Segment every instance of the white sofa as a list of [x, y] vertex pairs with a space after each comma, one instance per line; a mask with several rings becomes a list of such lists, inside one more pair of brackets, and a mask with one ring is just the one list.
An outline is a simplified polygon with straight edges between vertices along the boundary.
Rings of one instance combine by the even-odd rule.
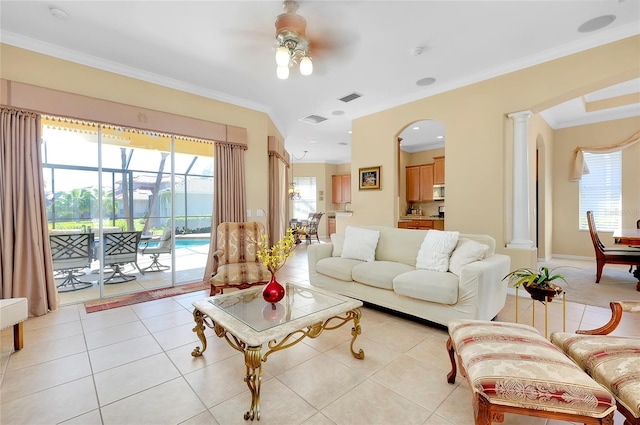
[[[495, 240], [487, 235], [459, 234], [459, 240], [468, 239], [481, 243], [488, 247], [482, 259], [456, 268], [459, 276], [451, 272], [416, 269], [416, 260], [428, 230], [415, 230], [378, 226], [367, 226], [363, 229], [380, 231], [373, 262], [341, 257], [346, 235], [332, 233], [330, 242], [308, 246], [309, 277], [311, 285], [361, 300], [365, 302], [420, 318], [445, 326], [453, 319], [471, 319], [492, 320], [505, 305], [507, 284], [502, 278], [510, 271], [510, 256], [495, 253]], [[458, 242], [456, 249], [463, 243]]]

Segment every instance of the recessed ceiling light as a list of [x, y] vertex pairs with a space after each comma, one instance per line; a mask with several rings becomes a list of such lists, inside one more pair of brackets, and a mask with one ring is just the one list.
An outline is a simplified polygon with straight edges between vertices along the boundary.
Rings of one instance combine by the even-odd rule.
[[352, 131], [350, 130], [347, 132], [350, 134], [352, 134]]
[[337, 110], [332, 112], [332, 115], [336, 116], [343, 115], [345, 112], [341, 110]]
[[338, 142], [337, 144], [339, 145], [346, 146], [349, 144], [346, 142]]
[[445, 137], [443, 136], [437, 136], [437, 139], [442, 139]]
[[50, 6], [49, 9], [50, 13], [55, 17], [62, 20], [66, 20], [69, 16], [67, 12], [60, 8], [56, 6]]
[[310, 140], [309, 143], [312, 144], [319, 143], [315, 140]]
[[415, 126], [411, 129], [415, 130], [419, 130], [421, 128], [419, 126]]
[[578, 32], [584, 33], [596, 31], [609, 25], [616, 19], [616, 15], [602, 15], [604, 16], [597, 17], [589, 20], [578, 27]]
[[421, 79], [416, 82], [416, 85], [421, 86], [427, 86], [432, 84], [435, 83], [436, 79], [432, 77], [427, 77]]

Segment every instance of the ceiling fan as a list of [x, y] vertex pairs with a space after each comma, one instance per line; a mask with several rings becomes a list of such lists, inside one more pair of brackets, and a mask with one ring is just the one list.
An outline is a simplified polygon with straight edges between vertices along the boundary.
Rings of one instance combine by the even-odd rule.
[[299, 6], [298, 2], [293, 0], [284, 0], [282, 9], [286, 12], [278, 15], [275, 21], [277, 49], [275, 57], [277, 65], [276, 73], [279, 79], [287, 79], [289, 75], [289, 69], [295, 64], [299, 62], [299, 67], [301, 75], [311, 75], [313, 71], [313, 63], [310, 56], [310, 43], [306, 36], [306, 22], [305, 18], [296, 13]]

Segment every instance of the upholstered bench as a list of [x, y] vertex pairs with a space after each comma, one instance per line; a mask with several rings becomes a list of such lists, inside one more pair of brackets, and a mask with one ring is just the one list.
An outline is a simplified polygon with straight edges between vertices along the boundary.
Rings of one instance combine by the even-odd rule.
[[588, 424], [613, 424], [613, 416], [616, 405], [615, 399], [610, 392], [592, 379], [560, 350], [545, 338], [534, 328], [528, 325], [489, 321], [459, 320], [448, 323], [449, 337], [447, 342], [452, 368], [447, 377], [449, 383], [454, 383], [456, 375], [456, 356], [462, 375], [466, 377], [473, 392], [473, 405], [476, 425], [486, 425], [504, 420], [504, 413], [509, 413]]
[[23, 348], [23, 323], [28, 317], [28, 305], [27, 298], [10, 298], [8, 299], [0, 299], [0, 329], [4, 329], [13, 326], [14, 344], [15, 351]]
[[601, 328], [591, 331], [581, 331], [577, 334], [560, 332], [552, 333], [550, 337], [551, 341], [562, 350], [596, 381], [605, 386], [615, 396], [617, 403], [617, 408], [626, 418], [625, 425], [640, 425], [640, 338], [611, 336], [605, 334], [612, 331], [617, 326], [623, 311], [632, 312], [640, 312], [640, 302], [628, 302], [622, 301], [610, 303], [613, 313], [612, 320]]

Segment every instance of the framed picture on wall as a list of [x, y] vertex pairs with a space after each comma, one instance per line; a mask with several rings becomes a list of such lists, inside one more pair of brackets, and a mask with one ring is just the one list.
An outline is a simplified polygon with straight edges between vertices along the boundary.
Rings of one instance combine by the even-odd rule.
[[381, 166], [376, 166], [378, 167], [359, 168], [359, 189], [361, 190], [380, 189], [381, 170]]

